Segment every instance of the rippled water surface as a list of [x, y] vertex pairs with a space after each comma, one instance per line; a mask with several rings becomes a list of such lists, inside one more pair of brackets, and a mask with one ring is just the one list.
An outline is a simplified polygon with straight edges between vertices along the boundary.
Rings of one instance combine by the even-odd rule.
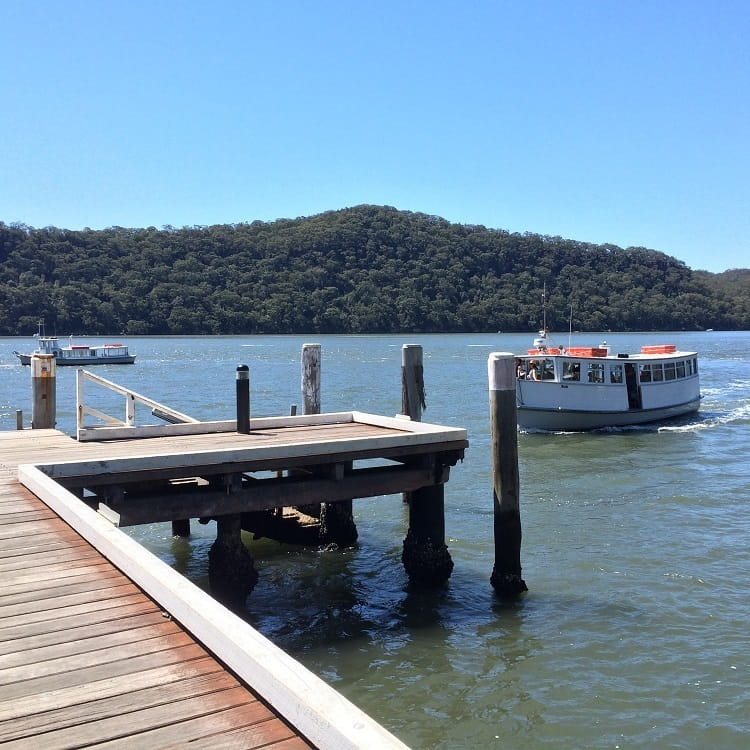
[[[405, 342], [423, 345], [427, 396], [426, 421], [468, 428], [470, 445], [464, 462], [454, 467], [446, 491], [446, 531], [455, 569], [447, 587], [435, 593], [411, 591], [399, 560], [407, 519], [400, 496], [355, 501], [359, 540], [355, 548], [333, 551], [308, 550], [248, 539], [261, 579], [246, 603], [249, 621], [415, 748], [511, 747], [516, 748], [745, 748], [750, 734], [750, 468], [750, 355], [750, 333], [606, 334], [615, 351], [634, 351], [643, 343], [672, 343], [700, 354], [703, 401], [700, 414], [675, 424], [583, 434], [519, 434], [524, 577], [530, 592], [512, 605], [496, 599], [488, 582], [493, 563], [492, 508], [486, 363], [490, 352], [525, 350], [529, 335], [313, 337], [233, 337], [124, 339], [139, 356], [135, 367], [96, 367], [96, 373], [201, 419], [231, 419], [234, 415], [234, 367], [243, 362], [250, 366], [253, 415], [287, 413], [299, 397], [299, 356], [305, 340], [322, 343], [322, 410], [358, 410], [393, 415], [400, 409], [400, 349]], [[203, 587], [207, 586], [207, 555], [215, 530], [195, 523], [190, 540], [173, 539], [168, 523], [134, 529], [130, 533]], [[30, 341], [0, 338], [0, 429], [15, 429], [15, 409], [30, 410], [29, 370], [13, 363], [12, 349], [29, 347]], [[72, 432], [75, 406], [74, 373], [62, 367], [58, 371], [58, 428]], [[574, 344], [598, 344], [601, 335], [580, 335]]]

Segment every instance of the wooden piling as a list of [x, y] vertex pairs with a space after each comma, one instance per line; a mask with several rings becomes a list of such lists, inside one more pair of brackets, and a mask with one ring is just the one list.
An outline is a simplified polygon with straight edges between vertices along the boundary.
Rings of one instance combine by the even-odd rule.
[[402, 402], [401, 413], [407, 415], [414, 421], [421, 421], [422, 411], [426, 406], [423, 372], [423, 350], [421, 345], [411, 344], [404, 344], [402, 348]]
[[488, 366], [490, 409], [490, 427], [493, 473], [493, 498], [495, 561], [490, 581], [496, 592], [502, 596], [514, 596], [526, 591], [527, 587], [521, 576], [520, 552], [522, 536], [519, 499], [520, 489], [518, 462], [516, 387], [515, 359], [512, 353], [493, 353], [489, 355]]
[[[408, 416], [414, 421], [421, 421], [423, 408], [426, 408], [423, 369], [423, 351], [421, 345], [411, 344], [403, 344], [402, 349], [402, 398], [401, 413]], [[410, 503], [411, 493], [405, 492], [402, 497], [404, 503]]]
[[32, 418], [31, 425], [32, 429], [54, 429], [56, 421], [56, 362], [53, 354], [35, 354], [31, 358], [32, 406]]
[[253, 559], [242, 540], [241, 516], [237, 514], [216, 517], [217, 537], [209, 551], [209, 581], [212, 595], [221, 602], [234, 608], [241, 607], [258, 580], [258, 574], [255, 569]]
[[321, 345], [316, 343], [305, 343], [302, 348], [301, 363], [301, 376], [302, 410], [303, 415], [319, 414], [321, 407]]
[[[440, 483], [403, 494], [403, 501], [409, 505], [409, 529], [403, 544], [402, 561], [411, 582], [418, 585], [428, 586], [441, 585], [449, 578], [453, 568], [453, 562], [445, 542], [444, 499], [444, 484]], [[402, 347], [402, 412], [414, 421], [421, 421], [422, 410], [426, 407], [423, 366], [423, 351], [421, 345], [407, 344]], [[441, 470], [435, 465], [434, 471]]]
[[445, 542], [444, 501], [444, 484], [441, 483], [419, 489], [411, 493], [409, 505], [409, 529], [403, 544], [402, 561], [411, 583], [423, 586], [443, 585], [449, 578], [453, 568], [453, 562]]
[[[356, 541], [358, 533], [353, 517], [352, 499], [334, 503], [323, 503], [314, 509], [301, 509], [320, 519], [320, 541], [325, 544], [350, 545]], [[319, 414], [321, 409], [321, 345], [316, 343], [307, 343], [302, 346], [301, 365], [301, 383], [303, 415]]]

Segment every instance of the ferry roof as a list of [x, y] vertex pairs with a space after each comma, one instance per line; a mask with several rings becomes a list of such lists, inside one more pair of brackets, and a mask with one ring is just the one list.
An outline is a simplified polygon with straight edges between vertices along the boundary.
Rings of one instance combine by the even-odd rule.
[[621, 361], [626, 360], [665, 360], [677, 358], [693, 357], [697, 356], [697, 352], [677, 350], [676, 351], [665, 353], [644, 353], [640, 352], [628, 353], [611, 353], [608, 355], [601, 355], [574, 353], [563, 352], [559, 353], [546, 352], [542, 351], [531, 354], [516, 355], [520, 359], [559, 358], [582, 360], [594, 359], [603, 360]]

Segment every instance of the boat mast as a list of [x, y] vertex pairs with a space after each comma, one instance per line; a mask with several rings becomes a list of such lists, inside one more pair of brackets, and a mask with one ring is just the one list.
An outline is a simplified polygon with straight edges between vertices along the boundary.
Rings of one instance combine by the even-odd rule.
[[573, 305], [572, 302], [570, 307], [569, 326], [569, 335], [568, 348], [572, 347], [571, 346], [572, 334], [572, 325], [573, 309]]

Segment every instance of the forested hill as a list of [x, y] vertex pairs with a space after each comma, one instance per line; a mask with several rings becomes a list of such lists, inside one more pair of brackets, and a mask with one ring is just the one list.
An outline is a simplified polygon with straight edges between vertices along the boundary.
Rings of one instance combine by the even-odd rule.
[[549, 327], [567, 331], [570, 313], [576, 330], [750, 329], [750, 279], [738, 272], [726, 279], [720, 274], [692, 271], [682, 262], [654, 250], [591, 244], [532, 234], [516, 234], [480, 226], [452, 224], [438, 217], [366, 205], [298, 219], [205, 227], [85, 230], [79, 231], [0, 224], [0, 335], [30, 335], [44, 318], [48, 334], [196, 334], [535, 331], [542, 321], [542, 291], [546, 283]]

